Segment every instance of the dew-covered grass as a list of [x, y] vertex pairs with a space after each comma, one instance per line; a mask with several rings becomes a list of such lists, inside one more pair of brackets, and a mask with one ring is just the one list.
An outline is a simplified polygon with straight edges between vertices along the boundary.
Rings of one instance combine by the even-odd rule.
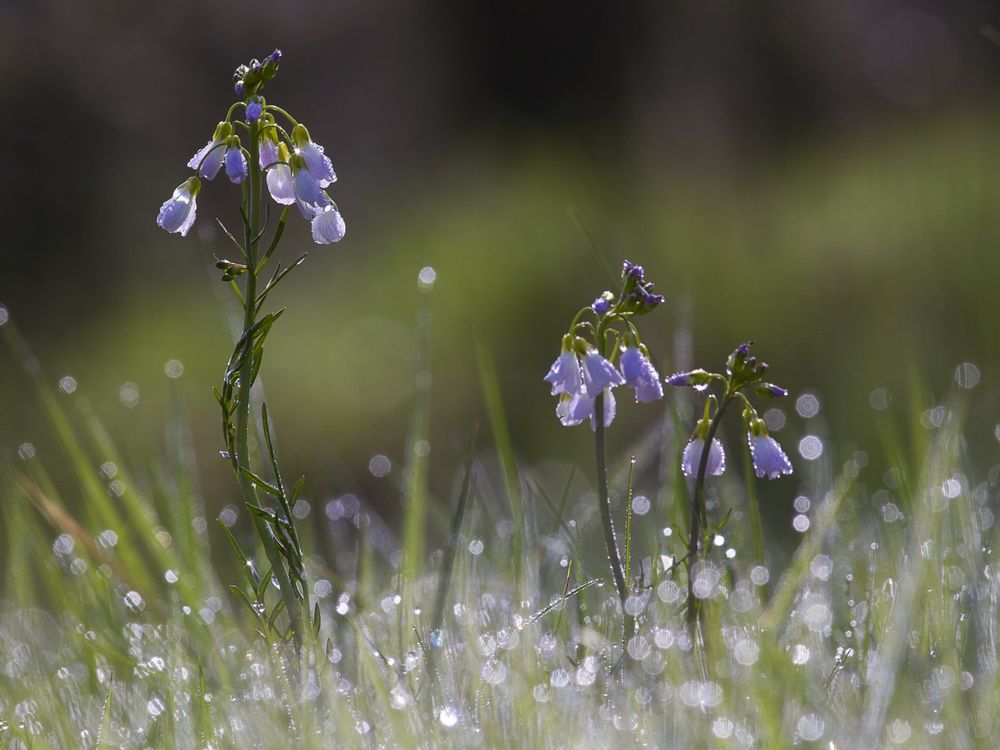
[[[306, 550], [310, 603], [320, 611], [319, 628], [300, 650], [274, 636], [228, 587], [257, 579], [236, 566], [219, 525], [206, 515], [183, 415], [176, 409], [165, 419], [165, 440], [138, 444], [110, 433], [73, 381], [50, 382], [4, 315], [9, 360], [25, 367], [25, 388], [59, 447], [43, 456], [28, 442], [0, 460], [3, 567], [0, 595], [0, 746], [12, 748], [536, 747], [777, 748], [991, 748], [1000, 729], [997, 631], [1000, 578], [992, 555], [1000, 470], [970, 465], [966, 418], [981, 397], [978, 368], [959, 366], [951, 395], [937, 403], [871, 401], [881, 444], [844, 450], [819, 428], [800, 429], [794, 477], [781, 480], [779, 493], [795, 511], [790, 554], [785, 531], [754, 522], [742, 458], [734, 448], [729, 473], [711, 485], [707, 500], [712, 518], [733, 510], [707, 558], [691, 567], [704, 623], [693, 633], [684, 619], [687, 578], [682, 538], [689, 491], [678, 471], [684, 404], [669, 403], [648, 433], [616, 450], [610, 483], [632, 587], [625, 608], [637, 627], [622, 643], [623, 614], [603, 553], [591, 466], [521, 465], [504, 423], [503, 399], [488, 350], [480, 350], [481, 381], [490, 422], [473, 435], [450, 496], [434, 497], [426, 488], [425, 401], [416, 407], [402, 492], [408, 516], [390, 523], [357, 495], [301, 500], [295, 509]], [[249, 517], [228, 505], [219, 519], [248, 551], [254, 549]], [[801, 398], [790, 421], [816, 419], [820, 401]], [[426, 538], [427, 519], [439, 515], [449, 532], [444, 538]], [[270, 613], [280, 596], [266, 581], [257, 588]]]

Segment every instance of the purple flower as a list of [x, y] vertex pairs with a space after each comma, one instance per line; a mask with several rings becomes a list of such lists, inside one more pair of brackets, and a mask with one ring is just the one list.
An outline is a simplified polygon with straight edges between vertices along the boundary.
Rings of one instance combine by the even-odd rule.
[[593, 410], [593, 400], [588, 398], [585, 393], [564, 393], [560, 395], [556, 410], [556, 414], [563, 426], [573, 426], [581, 423]]
[[331, 202], [324, 192], [318, 180], [308, 169], [302, 155], [294, 154], [289, 161], [292, 175], [292, 184], [295, 200], [304, 218], [311, 220], [325, 209], [327, 205]]
[[646, 403], [662, 398], [663, 391], [659, 375], [654, 366], [638, 347], [628, 347], [621, 356], [620, 366], [625, 385], [635, 389], [636, 403]]
[[300, 124], [296, 124], [291, 135], [296, 154], [300, 155], [304, 160], [309, 171], [319, 184], [320, 188], [325, 188], [337, 180], [330, 158], [325, 155], [323, 147], [312, 141], [306, 128]]
[[260, 118], [263, 113], [263, 104], [259, 99], [255, 99], [246, 105], [246, 109], [245, 113], [247, 123], [253, 123], [260, 119]]
[[248, 164], [237, 137], [230, 137], [224, 159], [226, 173], [230, 181], [237, 184], [241, 183], [246, 179], [248, 172]]
[[185, 237], [195, 220], [196, 214], [196, 198], [201, 186], [200, 180], [193, 176], [177, 187], [170, 198], [161, 205], [156, 221], [160, 227], [171, 233], [178, 233]]
[[280, 49], [275, 49], [269, 56], [265, 58], [265, 63], [269, 62], [273, 64], [278, 64], [282, 57], [282, 53]]
[[279, 157], [279, 144], [276, 138], [269, 133], [261, 136], [258, 146], [260, 168], [265, 169], [272, 164], [283, 160]]
[[312, 219], [311, 228], [313, 240], [318, 244], [328, 244], [339, 241], [344, 237], [346, 230], [346, 225], [335, 205], [331, 202], [318, 214]]
[[551, 395], [565, 394], [574, 395], [581, 391], [583, 382], [581, 369], [578, 357], [572, 351], [563, 351], [550, 368], [549, 373], [542, 379], [552, 384]]
[[214, 179], [223, 165], [227, 149], [226, 144], [229, 137], [232, 133], [232, 126], [227, 122], [220, 122], [216, 129], [212, 139], [189, 160], [187, 166], [197, 171], [199, 176], [208, 180]]
[[766, 477], [772, 479], [792, 473], [793, 469], [790, 461], [776, 440], [766, 434], [755, 435], [751, 434], [748, 436], [755, 472], [758, 478]]
[[[681, 466], [683, 474], [688, 477], [693, 477], [697, 475], [705, 444], [704, 438], [695, 437], [688, 442], [683, 452]], [[725, 453], [722, 445], [718, 439], [713, 438], [706, 465], [706, 476], [718, 476], [723, 474], [725, 469]]]
[[[589, 418], [593, 430], [596, 430], [595, 408], [595, 399], [585, 391], [578, 393], [561, 395], [556, 411], [561, 423], [565, 426], [573, 426], [581, 423]], [[614, 397], [610, 389], [605, 389], [604, 394], [604, 427], [608, 426], [613, 422], [616, 412], [616, 405]]]
[[593, 394], [622, 384], [626, 381], [622, 376], [607, 359], [602, 356], [595, 350], [591, 350], [584, 356], [583, 378], [587, 393]]
[[289, 155], [287, 147], [283, 142], [279, 144], [267, 137], [263, 137], [259, 145], [259, 156], [261, 167], [266, 169], [266, 180], [269, 192], [276, 202], [283, 205], [290, 205], [295, 203], [295, 194], [291, 169], [288, 163]]

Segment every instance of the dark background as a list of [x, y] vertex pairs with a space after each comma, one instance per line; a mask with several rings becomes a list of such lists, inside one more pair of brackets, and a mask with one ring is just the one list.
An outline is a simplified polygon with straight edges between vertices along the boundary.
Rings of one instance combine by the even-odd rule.
[[[475, 355], [477, 340], [493, 351], [515, 450], [525, 464], [577, 460], [588, 477], [589, 430], [560, 428], [543, 377], [573, 312], [609, 286], [580, 223], [614, 269], [625, 256], [643, 264], [669, 302], [644, 322], [643, 333], [663, 373], [693, 364], [718, 368], [735, 343], [753, 337], [779, 383], [821, 396], [821, 416], [806, 424], [785, 404], [790, 421], [782, 438], [797, 464], [796, 439], [806, 430], [832, 436], [825, 457], [841, 463], [856, 450], [880, 451], [870, 392], [885, 387], [901, 422], [946, 398], [957, 363], [974, 362], [981, 372], [968, 434], [986, 469], [996, 460], [1000, 206], [1000, 50], [982, 31], [1000, 21], [994, 2], [795, 2], [762, 3], [558, 2], [8, 3], [0, 4], [0, 140], [4, 148], [0, 300], [38, 354], [49, 386], [68, 373], [114, 433], [160, 441], [172, 383], [193, 438], [210, 507], [219, 508], [236, 496], [226, 465], [216, 460], [217, 420], [211, 393], [229, 355], [232, 307], [214, 269], [214, 257], [230, 254], [211, 220], [218, 215], [233, 226], [238, 192], [221, 178], [203, 188], [198, 223], [186, 241], [157, 229], [154, 216], [231, 102], [231, 73], [236, 64], [281, 46], [285, 58], [267, 97], [302, 120], [332, 157], [340, 179], [331, 191], [348, 223], [347, 239], [333, 247], [313, 247], [304, 223], [292, 220], [281, 255], [287, 260], [309, 249], [306, 271], [293, 274], [271, 302], [290, 308], [274, 332], [262, 373], [289, 473], [307, 472], [314, 498], [361, 492], [390, 516], [398, 499], [398, 468], [379, 481], [366, 468], [375, 453], [401, 463], [413, 409], [419, 269], [437, 269], [432, 308], [432, 491], [447, 495], [471, 424], [485, 419]], [[0, 437], [7, 452], [30, 440], [54, 467], [61, 461], [28, 383], [12, 356], [0, 355]], [[617, 456], [664, 413], [631, 406], [623, 400], [611, 447]], [[124, 382], [139, 387], [139, 405], [126, 409], [118, 399]], [[168, 383], [162, 365], [173, 358], [184, 362], [184, 376]], [[795, 486], [767, 489], [787, 501]]]

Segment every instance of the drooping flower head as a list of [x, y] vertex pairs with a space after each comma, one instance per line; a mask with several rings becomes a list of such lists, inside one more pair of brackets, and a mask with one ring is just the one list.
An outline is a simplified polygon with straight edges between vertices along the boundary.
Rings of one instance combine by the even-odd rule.
[[193, 224], [196, 216], [196, 199], [201, 187], [201, 180], [196, 177], [191, 177], [176, 188], [171, 197], [161, 205], [156, 221], [160, 227], [171, 233], [178, 233], [182, 236], [185, 236]]
[[286, 143], [280, 143], [275, 147], [273, 157], [268, 146], [268, 154], [261, 150], [261, 161], [268, 160], [266, 167], [266, 183], [272, 199], [280, 205], [293, 205], [296, 201], [295, 192], [291, 168], [289, 164], [290, 155]]
[[605, 425], [610, 424], [615, 415], [616, 407], [612, 389], [625, 384], [634, 389], [637, 403], [649, 402], [662, 397], [662, 385], [658, 374], [650, 359], [633, 319], [653, 309], [663, 298], [650, 292], [652, 285], [645, 282], [642, 268], [626, 261], [622, 272], [621, 291], [617, 295], [610, 291], [604, 291], [589, 305], [581, 309], [574, 318], [569, 331], [563, 338], [561, 352], [543, 379], [552, 385], [551, 394], [558, 396], [557, 415], [563, 425], [576, 425], [589, 418], [596, 429], [595, 409], [598, 396], [603, 402]]
[[663, 390], [659, 374], [649, 359], [647, 354], [642, 346], [628, 346], [621, 355], [620, 364], [625, 386], [635, 389], [635, 398], [637, 403], [648, 403], [662, 398]]
[[762, 419], [753, 416], [750, 422], [747, 434], [754, 468], [757, 478], [764, 478], [773, 479], [793, 473], [792, 464], [778, 442], [768, 434], [766, 425]]
[[[717, 419], [725, 409], [725, 405], [734, 400], [741, 400], [743, 404], [743, 415], [755, 471], [758, 477], [775, 478], [792, 472], [792, 466], [779, 444], [767, 434], [766, 424], [759, 418], [747, 395], [752, 394], [760, 398], [778, 398], [787, 396], [787, 389], [762, 380], [769, 368], [750, 353], [752, 342], [748, 341], [737, 346], [726, 360], [725, 373], [714, 373], [699, 369], [674, 374], [665, 379], [669, 385], [677, 387], [691, 387], [698, 391], [703, 391], [716, 382], [723, 390], [721, 405], [715, 411]], [[682, 469], [688, 476], [697, 471], [700, 458], [712, 424], [711, 410], [717, 403], [715, 395], [709, 395], [705, 402], [705, 412], [682, 456]], [[712, 475], [715, 468], [720, 474], [724, 467], [724, 455], [721, 444], [716, 448], [717, 441], [713, 439], [706, 467], [706, 475]]]
[[[683, 476], [690, 477], [697, 476], [705, 444], [705, 437], [693, 437], [687, 444], [683, 452], [681, 465]], [[717, 438], [713, 438], [706, 465], [706, 476], [719, 476], [723, 474], [726, 466], [724, 449], [721, 443]]]
[[195, 170], [201, 178], [213, 180], [221, 168], [225, 157], [228, 139], [233, 133], [232, 125], [225, 121], [218, 124], [211, 139], [203, 148], [199, 149], [186, 165]]
[[603, 390], [624, 384], [624, 378], [607, 358], [601, 356], [595, 349], [590, 349], [583, 357], [583, 377], [587, 392], [591, 394], [595, 394]]
[[684, 475], [690, 477], [697, 477], [701, 467], [701, 461], [705, 461], [705, 476], [718, 476], [724, 473], [725, 467], [725, 453], [721, 442], [713, 435], [707, 456], [704, 456], [704, 450], [712, 431], [712, 410], [716, 403], [714, 397], [706, 399], [703, 416], [696, 424], [693, 433], [682, 454], [681, 468]]
[[292, 154], [289, 160], [291, 170], [294, 194], [296, 203], [303, 217], [310, 220], [324, 209], [329, 200], [316, 177], [309, 171], [303, 157], [298, 154]]
[[238, 184], [243, 182], [247, 178], [248, 172], [248, 163], [241, 147], [239, 136], [232, 135], [227, 140], [227, 148], [225, 154], [225, 169], [227, 176], [232, 183]]
[[312, 141], [308, 131], [300, 122], [293, 129], [291, 135], [294, 147], [294, 152], [303, 158], [309, 171], [322, 188], [329, 187], [337, 178], [330, 159], [325, 155], [323, 147]]
[[331, 202], [324, 207], [322, 211], [315, 215], [311, 222], [311, 234], [314, 241], [318, 244], [328, 244], [340, 241], [346, 234], [346, 225], [335, 204]]
[[551, 395], [558, 395], [563, 394], [574, 395], [580, 393], [583, 385], [583, 378], [579, 358], [573, 350], [573, 336], [567, 335], [564, 339], [561, 355], [553, 362], [548, 373], [542, 380], [551, 384]]

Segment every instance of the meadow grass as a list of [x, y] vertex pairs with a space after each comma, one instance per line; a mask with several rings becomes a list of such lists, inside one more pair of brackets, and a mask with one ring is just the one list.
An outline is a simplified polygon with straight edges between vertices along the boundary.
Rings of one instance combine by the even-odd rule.
[[[694, 638], [685, 621], [686, 574], [682, 536], [688, 491], [677, 465], [686, 430], [668, 403], [662, 419], [611, 460], [611, 488], [632, 584], [624, 609], [637, 623], [637, 632], [621, 645], [622, 608], [608, 574], [589, 467], [521, 465], [506, 427], [502, 393], [488, 346], [479, 348], [480, 381], [490, 420], [470, 442], [451, 497], [434, 497], [426, 484], [427, 452], [413, 449], [426, 436], [430, 389], [418, 390], [401, 493], [406, 502], [398, 539], [371, 507], [351, 496], [296, 508], [317, 629], [299, 650], [277, 638], [228, 586], [237, 582], [274, 612], [280, 594], [236, 556], [219, 563], [226, 534], [205, 515], [183, 417], [175, 401], [164, 442], [121, 447], [76, 387], [55, 388], [9, 321], [1, 331], [60, 450], [40, 457], [29, 443], [2, 459], [3, 570], [0, 625], [0, 746], [9, 748], [490, 747], [974, 748], [995, 746], [1000, 705], [996, 635], [1000, 578], [992, 559], [999, 474], [970, 465], [965, 416], [979, 396], [961, 370], [952, 395], [932, 408], [920, 401], [875, 413], [888, 463], [876, 467], [860, 449], [833, 464], [834, 441], [785, 482], [784, 493], [799, 512], [794, 552], [788, 560], [776, 551], [778, 535], [755, 518], [735, 456], [729, 473], [710, 485], [706, 500], [714, 518], [733, 510], [709, 557], [692, 568], [704, 626]], [[260, 564], [247, 516], [222, 518], [244, 550]], [[632, 487], [642, 476], [656, 503], [640, 502]], [[445, 538], [427, 540], [427, 525], [448, 528]]]

